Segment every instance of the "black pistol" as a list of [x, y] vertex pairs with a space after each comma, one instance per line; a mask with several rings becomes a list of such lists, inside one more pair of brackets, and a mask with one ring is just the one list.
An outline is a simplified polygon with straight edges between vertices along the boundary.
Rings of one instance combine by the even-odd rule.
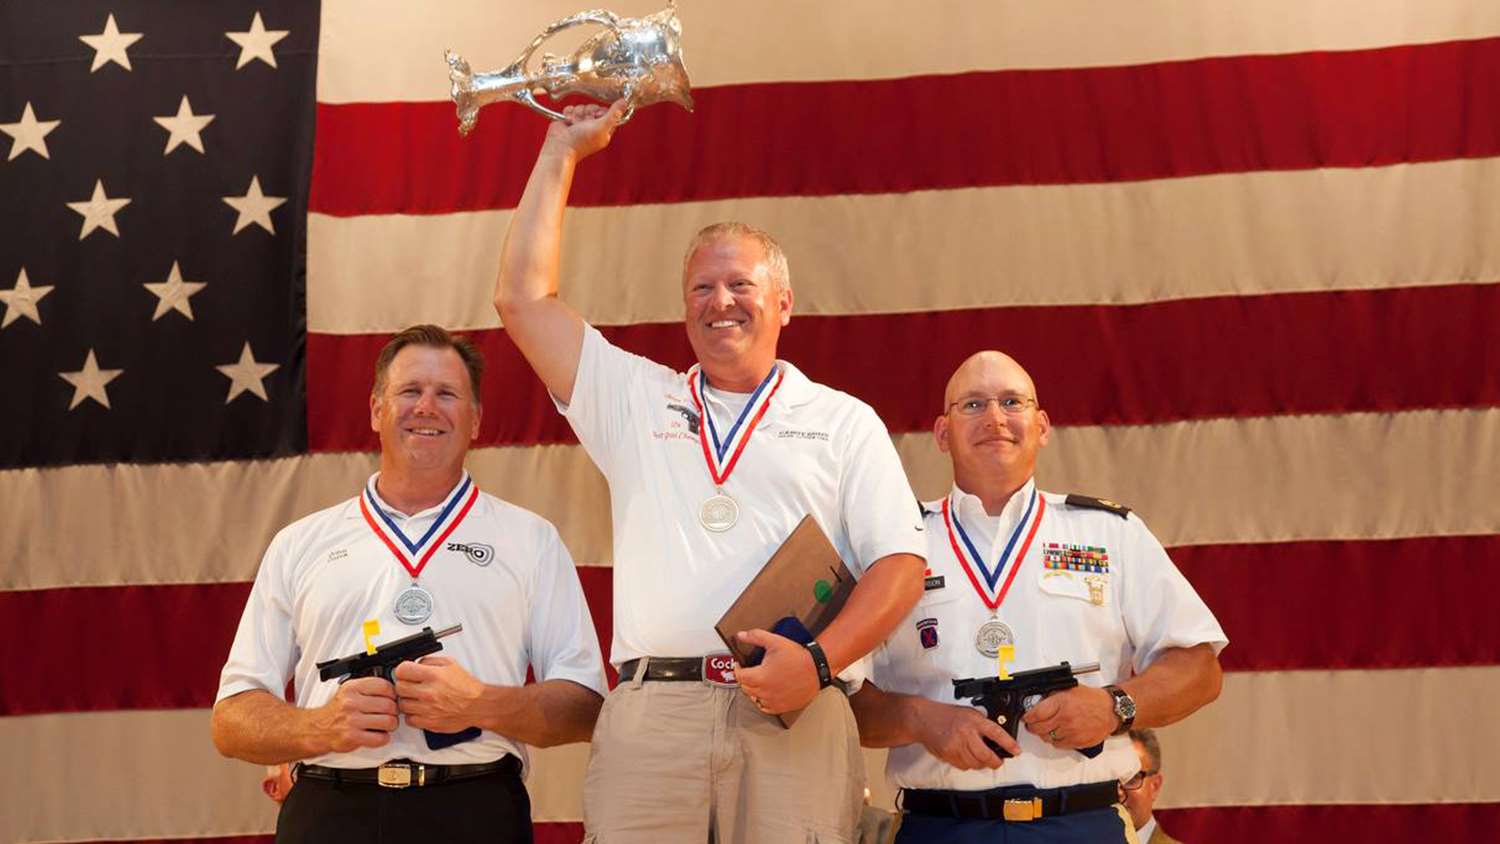
[[[1071, 667], [1069, 662], [1063, 661], [1059, 665], [1016, 672], [1007, 679], [994, 677], [953, 680], [955, 699], [968, 699], [971, 705], [982, 706], [988, 717], [998, 722], [1012, 738], [1017, 738], [1022, 715], [1034, 704], [1051, 693], [1077, 687], [1076, 675], [1099, 671], [1099, 663], [1092, 663]], [[1090, 747], [1078, 748], [1078, 752], [1089, 758], [1096, 757], [1103, 749], [1103, 742]], [[1012, 755], [986, 737], [985, 744], [1002, 759]]]
[[[341, 684], [350, 678], [377, 677], [394, 683], [393, 671], [403, 661], [414, 661], [443, 649], [440, 639], [462, 631], [462, 624], [456, 624], [435, 633], [430, 627], [424, 627], [420, 632], [376, 647], [373, 653], [362, 652], [342, 658], [316, 663], [323, 681], [337, 678]], [[429, 749], [437, 750], [476, 738], [481, 734], [480, 728], [470, 727], [455, 733], [441, 733], [423, 730]]]

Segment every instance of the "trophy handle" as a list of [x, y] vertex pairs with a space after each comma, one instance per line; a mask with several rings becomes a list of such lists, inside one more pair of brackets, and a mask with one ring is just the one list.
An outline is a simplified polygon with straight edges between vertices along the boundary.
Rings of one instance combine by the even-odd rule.
[[542, 105], [536, 100], [530, 89], [520, 89], [515, 94], [515, 99], [533, 110], [553, 120], [565, 120], [566, 116], [559, 112]]
[[619, 121], [617, 127], [626, 123], [633, 117], [636, 107], [636, 101], [637, 87], [635, 81], [630, 81], [625, 84], [622, 97], [626, 102], [626, 108]]
[[[617, 32], [620, 30], [619, 17], [608, 10], [597, 9], [584, 11], [558, 20], [547, 26], [515, 60], [504, 72], [508, 75], [523, 76], [528, 75], [527, 66], [535, 52], [544, 42], [557, 33], [576, 26], [587, 24], [601, 25]], [[566, 120], [565, 115], [540, 104], [530, 89], [522, 89], [514, 95], [518, 101], [535, 111], [553, 120]]]

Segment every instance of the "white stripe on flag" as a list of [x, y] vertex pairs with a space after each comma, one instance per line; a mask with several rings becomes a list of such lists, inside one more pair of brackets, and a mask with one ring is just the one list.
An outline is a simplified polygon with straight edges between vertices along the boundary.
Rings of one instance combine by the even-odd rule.
[[[1113, 3], [1090, 0], [946, 0], [917, 4], [902, 0], [809, 3], [804, 0], [762, 0], [753, 5], [694, 1], [679, 4], [686, 66], [696, 87], [739, 83], [880, 78], [999, 69], [1065, 68], [1137, 64], [1218, 56], [1361, 49], [1482, 37], [1500, 33], [1500, 5], [1469, 0], [1428, 0], [1415, 9], [1408, 0], [1369, 0], [1355, 5], [1339, 0], [1264, 0], [1235, 4], [1153, 0]], [[498, 4], [489, 0], [455, 0], [435, 8], [402, 0], [324, 0], [322, 10], [317, 100], [327, 103], [447, 99], [449, 84], [441, 50], [453, 47], [480, 70], [506, 66], [548, 23], [579, 11], [577, 0]], [[640, 16], [665, 8], [665, 0], [632, 0], [609, 5], [619, 15]], [[563, 55], [583, 39], [560, 37], [543, 49]]]
[[[1500, 692], [1500, 666], [1472, 668], [1228, 674], [1221, 700], [1183, 723], [1163, 730], [1164, 753], [1171, 786], [1164, 792], [1163, 807], [1292, 803], [1459, 802], [1500, 801], [1500, 766], [1438, 763], [1415, 771], [1410, 761], [1470, 759], [1474, 748], [1500, 745], [1500, 723], [1491, 716], [1492, 702]], [[254, 834], [274, 828], [274, 807], [259, 789], [261, 767], [218, 757], [208, 739], [208, 710], [173, 710], [54, 715], [0, 719], [0, 743], [14, 758], [56, 760], [46, 777], [23, 765], [0, 766], [0, 787], [9, 810], [0, 815], [0, 840], [54, 841]], [[581, 744], [535, 752], [530, 788], [537, 820], [577, 820], [587, 746]], [[892, 793], [881, 774], [880, 754], [868, 753], [874, 803], [888, 806]], [[89, 812], [76, 811], [79, 794], [88, 795]]]
[[[871, 314], [1002, 306], [1142, 303], [1212, 296], [1330, 290], [1362, 290], [1500, 280], [1500, 253], [1488, 246], [1500, 240], [1500, 191], [1474, 193], [1473, 184], [1500, 184], [1500, 157], [1375, 168], [1247, 173], [1129, 183], [976, 189], [812, 198], [762, 198], [568, 210], [561, 296], [596, 326], [681, 320], [681, 253], [694, 231], [713, 221], [742, 218], [775, 234], [788, 254], [798, 314]], [[499, 326], [491, 300], [509, 211], [431, 215], [309, 216], [308, 330], [331, 334], [390, 332], [421, 321], [461, 329]]]
[[[1165, 544], [1252, 543], [1324, 539], [1370, 539], [1500, 533], [1500, 509], [1473, 505], [1492, 498], [1500, 472], [1500, 408], [1211, 420], [1159, 425], [1056, 428], [1042, 459], [1038, 482], [1046, 490], [1104, 495], [1133, 507]], [[294, 519], [353, 496], [376, 464], [372, 455], [346, 452], [260, 462], [149, 466], [93, 466], [0, 472], [0, 499], [11, 503], [14, 523], [36, 525], [30, 532], [0, 532], [0, 558], [15, 561], [0, 573], [3, 589], [251, 581], [266, 545], [277, 530]], [[481, 448], [470, 453], [469, 469], [482, 489], [552, 520], [580, 564], [608, 564], [612, 558], [607, 486], [580, 446], [551, 446]], [[942, 497], [951, 483], [949, 464], [925, 431], [894, 437], [913, 486], [924, 500]], [[213, 525], [212, 531], [161, 530], [164, 512], [174, 524]], [[46, 554], [28, 546], [32, 535], [50, 538]], [[1399, 497], [1369, 491], [1403, 489]]]

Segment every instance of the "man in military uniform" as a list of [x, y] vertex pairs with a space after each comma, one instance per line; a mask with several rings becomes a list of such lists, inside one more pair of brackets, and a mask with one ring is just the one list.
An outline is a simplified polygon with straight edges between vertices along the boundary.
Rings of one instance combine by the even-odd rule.
[[[1140, 762], [1126, 733], [1132, 726], [1160, 726], [1178, 721], [1217, 697], [1222, 679], [1216, 654], [1228, 641], [1216, 620], [1141, 521], [1128, 508], [1099, 499], [1039, 491], [1034, 480], [1035, 463], [1051, 432], [1031, 378], [1014, 359], [992, 350], [972, 356], [952, 375], [933, 429], [939, 448], [952, 459], [955, 484], [947, 497], [925, 505], [929, 568], [922, 599], [875, 656], [873, 681], [851, 700], [865, 745], [891, 748], [887, 771], [902, 790], [903, 825], [897, 841], [1134, 841], [1134, 827], [1120, 802], [1120, 784], [1138, 772]], [[1056, 665], [1098, 663], [1098, 672], [1079, 676], [1079, 686], [1052, 694], [1029, 707], [1015, 739], [978, 709], [954, 698], [953, 680]], [[986, 740], [1015, 758], [1001, 758]]]

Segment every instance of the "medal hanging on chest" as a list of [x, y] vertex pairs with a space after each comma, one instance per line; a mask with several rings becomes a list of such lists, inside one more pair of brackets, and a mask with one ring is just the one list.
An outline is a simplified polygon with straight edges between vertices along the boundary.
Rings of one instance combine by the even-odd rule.
[[433, 607], [433, 599], [431, 593], [414, 581], [397, 595], [394, 607], [394, 613], [399, 620], [406, 624], [415, 626], [424, 622], [430, 617]]
[[420, 625], [431, 617], [435, 602], [432, 593], [417, 583], [423, 568], [467, 515], [477, 499], [478, 489], [466, 475], [463, 481], [444, 505], [436, 520], [421, 538], [415, 541], [410, 540], [376, 502], [373, 479], [359, 499], [361, 512], [367, 524], [412, 578], [412, 582], [398, 593], [393, 608], [394, 615], [399, 621], [412, 626]]
[[722, 437], [702, 393], [708, 385], [700, 367], [695, 365], [688, 373], [688, 386], [701, 420], [698, 431], [704, 457], [716, 491], [699, 506], [699, 522], [706, 530], [716, 533], [728, 531], [738, 522], [739, 504], [725, 492], [724, 486], [738, 463], [751, 436], [768, 409], [771, 399], [780, 385], [784, 374], [779, 366], [775, 366], [753, 393], [733, 424]]
[[985, 606], [991, 610], [991, 618], [979, 627], [975, 636], [975, 648], [984, 656], [994, 659], [1015, 651], [1016, 639], [1012, 629], [998, 618], [999, 610], [1034, 539], [1046, 507], [1046, 500], [1033, 488], [1026, 510], [1008, 540], [993, 569], [988, 568], [960, 522], [950, 496], [943, 501], [942, 512], [952, 548], [956, 557]]

